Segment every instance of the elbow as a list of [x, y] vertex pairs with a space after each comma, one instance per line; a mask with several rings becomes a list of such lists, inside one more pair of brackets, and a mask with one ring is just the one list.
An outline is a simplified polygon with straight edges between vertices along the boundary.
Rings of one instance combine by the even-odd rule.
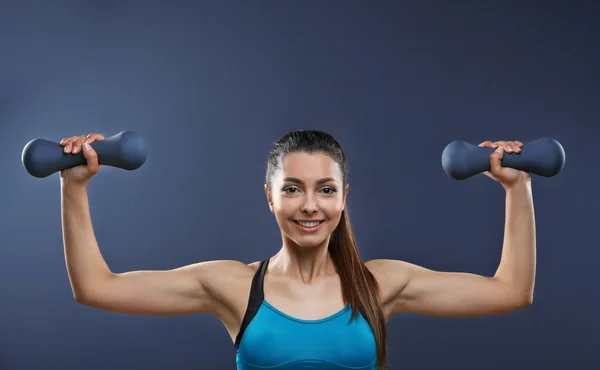
[[73, 291], [73, 297], [76, 302], [83, 305], [95, 307], [99, 300], [102, 295], [103, 290], [99, 287], [103, 285], [101, 285], [96, 283], [94, 289], [89, 285], [85, 285], [85, 287], [81, 287], [73, 288], [72, 293]]
[[505, 302], [509, 303], [508, 304], [509, 311], [515, 311], [525, 309], [533, 305], [534, 287], [531, 285], [526, 286], [520, 285], [517, 286], [513, 285], [503, 285], [506, 287], [502, 290], [504, 291]]
[[93, 306], [96, 301], [97, 303], [98, 298], [102, 296], [102, 292], [106, 290], [104, 287], [106, 283], [110, 277], [100, 277], [102, 278], [89, 279], [85, 282], [77, 280], [73, 280], [71, 283], [72, 291], [74, 300], [78, 303], [84, 305]]
[[79, 304], [86, 305], [90, 305], [90, 301], [89, 294], [83, 291], [77, 290], [73, 290], [73, 296], [75, 301]]
[[529, 307], [533, 304], [533, 295], [525, 295], [521, 297], [520, 297], [514, 301], [514, 309], [516, 310], [520, 310], [525, 309]]
[[533, 303], [533, 297], [532, 295], [528, 295], [523, 301], [524, 308], [526, 308], [532, 305]]
[[71, 280], [71, 286], [73, 297], [76, 302], [80, 304], [86, 304], [89, 300], [90, 293], [88, 288], [89, 284], [82, 284], [82, 282], [77, 280]]
[[91, 307], [94, 308], [102, 308], [103, 302], [99, 297], [98, 295], [93, 295], [88, 292], [84, 293], [78, 292], [79, 293], [74, 293], [74, 299], [78, 304]]

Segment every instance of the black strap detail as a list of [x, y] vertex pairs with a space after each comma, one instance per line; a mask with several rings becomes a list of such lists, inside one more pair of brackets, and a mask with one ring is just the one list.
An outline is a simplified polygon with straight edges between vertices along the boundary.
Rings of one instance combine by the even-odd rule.
[[253, 278], [249, 298], [247, 309], [235, 342], [235, 348], [238, 349], [243, 335], [247, 327], [258, 311], [264, 299], [264, 291], [263, 282], [269, 261], [268, 259], [261, 262]]

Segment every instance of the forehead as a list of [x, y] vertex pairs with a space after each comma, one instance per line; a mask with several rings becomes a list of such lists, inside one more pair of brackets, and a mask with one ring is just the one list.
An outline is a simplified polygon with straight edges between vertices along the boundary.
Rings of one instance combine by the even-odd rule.
[[308, 153], [300, 152], [287, 155], [282, 164], [282, 169], [280, 174], [280, 178], [289, 177], [293, 177], [298, 178], [306, 182], [312, 182], [324, 178], [331, 177], [341, 182], [341, 171], [339, 166], [333, 158], [326, 154], [317, 152], [315, 153]]

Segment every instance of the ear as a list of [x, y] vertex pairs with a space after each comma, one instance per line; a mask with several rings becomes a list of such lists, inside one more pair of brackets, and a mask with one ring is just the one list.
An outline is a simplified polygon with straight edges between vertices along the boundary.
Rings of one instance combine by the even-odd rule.
[[272, 199], [271, 195], [269, 192], [269, 190], [267, 184], [265, 184], [264, 187], [264, 189], [267, 199], [271, 213], [274, 213], [274, 211]]

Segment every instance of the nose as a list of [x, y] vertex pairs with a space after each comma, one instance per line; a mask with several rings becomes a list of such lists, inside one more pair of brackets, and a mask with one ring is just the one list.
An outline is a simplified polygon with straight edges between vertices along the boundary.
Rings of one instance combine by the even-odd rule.
[[312, 196], [309, 195], [305, 197], [305, 200], [302, 207], [302, 211], [310, 214], [314, 213], [318, 211], [318, 205], [316, 199]]

